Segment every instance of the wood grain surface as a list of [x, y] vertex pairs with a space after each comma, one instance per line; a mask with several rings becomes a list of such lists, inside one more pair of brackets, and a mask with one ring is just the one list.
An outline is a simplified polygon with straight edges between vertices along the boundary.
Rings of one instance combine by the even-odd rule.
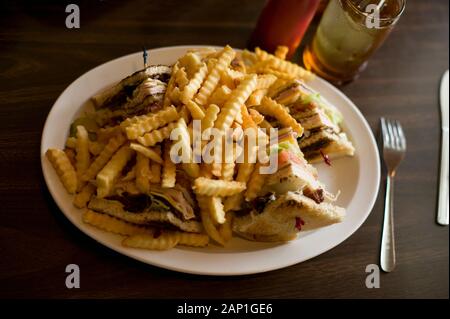
[[[42, 129], [50, 108], [63, 89], [84, 72], [104, 62], [139, 50], [143, 44], [149, 48], [173, 45], [194, 44], [230, 45], [240, 48], [244, 47], [264, 2], [255, 0], [228, 0], [158, 1], [131, 0], [127, 1], [77, 1], [81, 10], [81, 29], [65, 28], [65, 1], [4, 1], [0, 2], [0, 229], [0, 298], [272, 298], [449, 298], [449, 228], [438, 226], [435, 222], [437, 195], [440, 135], [438, 88], [441, 75], [449, 66], [449, 2], [445, 0], [410, 0], [398, 24], [383, 46], [372, 58], [367, 69], [358, 80], [344, 87], [343, 91], [356, 103], [377, 135], [379, 116], [398, 118], [404, 126], [408, 142], [408, 152], [399, 170], [395, 193], [395, 215], [398, 263], [395, 272], [381, 275], [381, 289], [366, 289], [366, 265], [378, 262], [383, 207], [384, 183], [371, 214], [361, 228], [341, 245], [307, 262], [268, 273], [238, 277], [207, 277], [182, 274], [149, 266], [120, 255], [100, 245], [77, 230], [61, 213], [50, 196], [41, 173], [39, 148]], [[72, 262], [81, 267], [81, 288], [68, 290], [65, 286], [65, 266]], [[314, 30], [315, 21], [307, 36]]]

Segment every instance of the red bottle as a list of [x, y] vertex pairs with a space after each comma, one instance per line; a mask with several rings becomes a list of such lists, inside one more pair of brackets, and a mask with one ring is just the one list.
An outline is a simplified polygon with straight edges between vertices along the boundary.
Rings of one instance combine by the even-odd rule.
[[278, 45], [286, 45], [289, 49], [288, 58], [290, 58], [297, 48], [301, 41], [318, 7], [320, 0], [268, 0], [259, 18], [255, 29], [253, 32], [249, 42], [249, 47], [252, 49], [257, 46], [270, 52], [274, 52]]

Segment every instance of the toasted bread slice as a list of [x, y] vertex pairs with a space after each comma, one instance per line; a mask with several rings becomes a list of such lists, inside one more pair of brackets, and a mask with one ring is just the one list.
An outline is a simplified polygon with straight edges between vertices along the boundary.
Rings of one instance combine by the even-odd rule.
[[318, 204], [313, 200], [305, 196], [298, 192], [288, 192], [269, 203], [261, 213], [253, 212], [243, 216], [236, 216], [233, 225], [233, 230], [243, 237], [251, 240], [262, 241], [288, 241], [296, 238], [297, 233], [301, 230], [310, 230], [341, 222], [346, 214], [343, 208], [327, 203]]

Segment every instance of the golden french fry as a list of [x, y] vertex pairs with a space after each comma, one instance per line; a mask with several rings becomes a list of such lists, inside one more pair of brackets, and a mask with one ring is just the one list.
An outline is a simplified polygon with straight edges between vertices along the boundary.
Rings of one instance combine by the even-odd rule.
[[222, 105], [227, 101], [231, 94], [232, 90], [226, 85], [222, 85], [217, 88], [212, 94], [209, 100], [210, 105], [211, 104]]
[[193, 101], [188, 101], [188, 102], [186, 105], [193, 119], [200, 120], [204, 118], [205, 114], [201, 107], [195, 102]]
[[225, 223], [221, 224], [219, 227], [219, 233], [223, 239], [227, 242], [232, 238], [232, 224], [234, 216], [235, 215], [231, 212], [227, 212], [226, 215], [226, 219]]
[[179, 87], [175, 87], [171, 92], [170, 94], [170, 98], [173, 104], [175, 105], [179, 105], [181, 103], [180, 99], [181, 95], [181, 91]]
[[258, 125], [263, 121], [264, 121], [264, 116], [260, 114], [257, 110], [253, 109], [249, 109], [248, 111], [254, 122]]
[[98, 142], [89, 141], [89, 151], [92, 155], [96, 156], [100, 154], [104, 148], [105, 146], [106, 145]]
[[100, 128], [96, 133], [97, 137], [97, 142], [104, 144], [107, 144], [111, 139], [121, 135], [122, 131], [122, 129], [120, 125], [116, 125], [116, 126], [104, 128]]
[[93, 184], [89, 183], [83, 187], [79, 193], [74, 196], [73, 203], [75, 207], [80, 208], [85, 208], [91, 197], [95, 192], [96, 188]]
[[161, 181], [161, 165], [157, 163], [153, 162], [151, 162], [150, 167], [150, 182], [154, 184], [159, 184]]
[[257, 89], [259, 90], [255, 90], [249, 97], [246, 103], [247, 107], [250, 107], [255, 106], [260, 104], [263, 97], [267, 94], [267, 90], [265, 89]]
[[110, 159], [116, 151], [125, 141], [125, 137], [120, 134], [110, 139], [108, 143], [102, 151], [97, 157], [94, 161], [89, 167], [86, 172], [82, 177], [82, 181], [88, 181], [94, 178]]
[[191, 100], [192, 100], [194, 96], [197, 92], [201, 86], [207, 74], [208, 69], [206, 65], [204, 63], [198, 70], [185, 87], [181, 93], [180, 100], [185, 104], [186, 104]]
[[266, 176], [266, 174], [261, 174], [260, 171], [261, 164], [258, 161], [255, 166], [249, 181], [247, 182], [248, 187], [245, 194], [245, 200], [248, 201], [255, 199], [262, 188], [263, 187]]
[[168, 107], [171, 103], [171, 99], [170, 97], [174, 88], [175, 88], [176, 84], [176, 79], [175, 74], [178, 72], [179, 66], [176, 62], [172, 69], [171, 77], [169, 80], [164, 97], [163, 104], [164, 107]]
[[247, 75], [237, 88], [232, 92], [230, 97], [225, 104], [221, 110], [218, 116], [214, 126], [218, 129], [223, 132], [230, 127], [241, 107], [245, 102], [253, 91], [256, 86], [256, 75], [252, 74], [253, 75]]
[[277, 47], [274, 54], [277, 58], [284, 60], [285, 60], [288, 52], [289, 52], [289, 48], [286, 46], [277, 46]]
[[197, 54], [192, 52], [189, 52], [178, 60], [179, 67], [185, 69], [188, 78], [191, 79], [195, 76], [195, 74], [202, 65], [201, 57]]
[[275, 76], [279, 79], [281, 79], [287, 81], [291, 81], [297, 78], [298, 77], [294, 74], [289, 73], [277, 70], [270, 67], [266, 67], [261, 70], [262, 73], [271, 74]]
[[214, 224], [211, 218], [209, 211], [208, 202], [210, 199], [206, 196], [197, 195], [197, 200], [200, 210], [201, 217], [203, 226], [206, 232], [212, 239], [218, 243], [223, 246], [225, 243], [224, 239], [221, 236]]
[[184, 151], [189, 152], [186, 154], [187, 162], [182, 163], [182, 167], [189, 176], [195, 178], [199, 176], [199, 168], [198, 164], [194, 162], [193, 157], [193, 152], [191, 146], [190, 138], [188, 129], [186, 123], [182, 117], [177, 122], [176, 127], [179, 133], [176, 137], [174, 135], [175, 143], [171, 146], [174, 147], [179, 143]]
[[150, 174], [150, 169], [149, 158], [140, 153], [137, 153], [136, 160], [136, 186], [139, 190], [141, 192], [145, 194], [149, 191], [150, 186], [150, 182], [149, 178]]
[[102, 213], [98, 213], [92, 210], [86, 209], [82, 217], [83, 222], [91, 225], [106, 231], [114, 233], [121, 235], [152, 234], [152, 230], [147, 228], [129, 223], [123, 221]]
[[255, 90], [266, 89], [267, 89], [274, 84], [277, 79], [277, 78], [275, 75], [271, 74], [264, 74], [262, 75], [258, 75], [257, 84]]
[[267, 134], [269, 134], [271, 128], [272, 129], [273, 127], [267, 120], [263, 119], [264, 120], [259, 123], [259, 125], [260, 127], [265, 129]]
[[288, 112], [285, 107], [268, 97], [264, 97], [261, 102], [261, 105], [255, 107], [256, 110], [265, 115], [268, 115], [274, 117], [279, 121], [281, 125], [291, 127], [300, 137], [303, 133], [303, 128]]
[[62, 183], [68, 192], [68, 193], [72, 194], [76, 192], [77, 186], [77, 176], [75, 170], [65, 152], [58, 149], [51, 148], [46, 151], [46, 156], [54, 168], [56, 172]]
[[209, 242], [209, 238], [207, 235], [203, 234], [192, 233], [182, 232], [177, 232], [177, 236], [179, 237], [179, 241], [178, 244], [181, 245], [196, 247], [205, 247], [207, 246]]
[[66, 141], [66, 145], [65, 143], [66, 148], [68, 148], [75, 149], [76, 147], [76, 139], [77, 141], [76, 137], [68, 137]]
[[219, 197], [214, 197], [216, 196], [212, 197], [208, 197], [206, 202], [207, 202], [209, 210], [211, 216], [213, 221], [216, 223], [221, 224], [225, 223], [225, 213], [223, 209], [222, 199]]
[[177, 70], [174, 76], [175, 76], [175, 80], [180, 90], [183, 90], [185, 86], [189, 83], [189, 78], [188, 80], [187, 74], [184, 67], [182, 67]]
[[173, 232], [164, 231], [161, 235], [157, 237], [153, 234], [154, 235], [142, 234], [138, 234], [125, 238], [122, 242], [123, 245], [127, 247], [148, 249], [151, 250], [166, 250], [170, 249], [174, 247], [178, 244], [179, 240], [179, 236]]
[[125, 130], [128, 139], [136, 139], [144, 134], [152, 131], [178, 119], [179, 115], [175, 107], [171, 106], [150, 115], [141, 116], [137, 122], [126, 127]]
[[289, 61], [287, 61], [274, 57], [275, 58], [271, 59], [270, 67], [275, 70], [292, 75], [296, 78], [300, 78], [306, 81], [308, 81], [314, 78], [314, 74], [309, 71], [306, 70], [298, 65], [293, 63]]
[[143, 155], [147, 157], [153, 161], [162, 165], [163, 161], [161, 157], [155, 149], [149, 148], [137, 143], [130, 143], [130, 148]]
[[277, 93], [280, 88], [284, 86], [287, 82], [287, 80], [282, 79], [278, 78], [277, 79], [269, 88], [266, 95], [271, 98]]
[[176, 126], [176, 122], [172, 122], [167, 125], [157, 130], [154, 130], [141, 136], [137, 138], [137, 141], [142, 145], [150, 147], [168, 138], [169, 138], [171, 132]]
[[201, 122], [201, 126], [202, 132], [206, 130], [207, 129], [212, 128], [219, 112], [220, 112], [220, 108], [215, 104], [210, 104], [208, 108], [206, 110], [205, 115], [202, 120]]
[[113, 155], [111, 159], [103, 168], [97, 175], [96, 179], [97, 183], [97, 197], [102, 198], [108, 195], [112, 190], [115, 181], [128, 161], [130, 160], [134, 152], [134, 151], [126, 145], [118, 149], [117, 153]]
[[84, 126], [79, 125], [77, 128], [76, 152], [76, 168], [78, 179], [85, 173], [88, 168], [90, 164], [89, 141], [88, 133]]
[[211, 95], [217, 86], [219, 82], [221, 73], [225, 70], [234, 58], [235, 56], [235, 52], [232, 48], [227, 45], [221, 52], [214, 66], [208, 74], [194, 101], [200, 105], [205, 105]]
[[218, 196], [222, 197], [229, 196], [236, 194], [245, 190], [246, 188], [245, 183], [233, 181], [214, 180], [203, 177], [197, 177], [194, 182], [193, 189], [196, 194], [210, 196]]
[[165, 188], [171, 188], [175, 186], [176, 178], [176, 167], [170, 157], [170, 149], [171, 145], [167, 140], [164, 145], [164, 160], [162, 170], [162, 175], [161, 186]]

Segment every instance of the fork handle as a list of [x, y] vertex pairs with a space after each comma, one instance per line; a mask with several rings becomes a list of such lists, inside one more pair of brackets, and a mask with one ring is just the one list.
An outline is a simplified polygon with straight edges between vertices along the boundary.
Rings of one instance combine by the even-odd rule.
[[393, 212], [394, 204], [394, 176], [388, 173], [386, 181], [386, 192], [384, 212], [383, 228], [382, 232], [381, 251], [380, 260], [381, 268], [386, 272], [390, 272], [394, 270], [396, 263], [395, 247], [394, 228]]
[[440, 169], [440, 185], [439, 190], [438, 209], [437, 222], [441, 225], [449, 225], [449, 161], [449, 131], [447, 127], [442, 130], [442, 139]]

